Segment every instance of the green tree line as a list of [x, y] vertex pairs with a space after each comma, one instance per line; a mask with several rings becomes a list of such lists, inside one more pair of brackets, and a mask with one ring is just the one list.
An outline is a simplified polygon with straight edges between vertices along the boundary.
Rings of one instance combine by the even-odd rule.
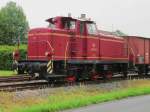
[[0, 45], [4, 45], [5, 44], [9, 45], [13, 45], [19, 41], [21, 42], [26, 41], [27, 36], [27, 32], [29, 28], [28, 22], [25, 14], [21, 6], [19, 6], [14, 2], [10, 1], [12, 2], [8, 2], [5, 7], [0, 8]]

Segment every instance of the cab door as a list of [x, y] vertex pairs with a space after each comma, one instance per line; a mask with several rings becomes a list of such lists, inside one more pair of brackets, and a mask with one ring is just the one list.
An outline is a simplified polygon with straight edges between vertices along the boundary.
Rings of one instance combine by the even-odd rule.
[[71, 35], [71, 55], [72, 59], [75, 59], [80, 61], [81, 60], [85, 59], [86, 55], [86, 45], [85, 30], [85, 26], [84, 22], [79, 22], [79, 20], [76, 24], [76, 34], [75, 35]]
[[99, 50], [100, 44], [99, 46], [100, 42], [97, 30], [96, 25], [95, 23], [88, 23], [87, 21], [86, 25], [87, 33], [87, 43], [86, 41], [87, 49], [87, 59], [90, 60], [99, 60]]
[[86, 59], [87, 55], [87, 41], [86, 30], [86, 26], [85, 22], [81, 21], [80, 24], [80, 37], [82, 40], [81, 45], [82, 43], [82, 55], [83, 59]]

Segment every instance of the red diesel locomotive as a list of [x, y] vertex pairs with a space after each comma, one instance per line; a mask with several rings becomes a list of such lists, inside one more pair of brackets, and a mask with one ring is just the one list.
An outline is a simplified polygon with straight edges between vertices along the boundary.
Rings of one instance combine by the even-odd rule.
[[18, 52], [14, 52], [14, 65], [18, 72], [18, 74], [29, 73], [27, 74], [37, 75], [41, 78], [47, 78], [50, 80], [56, 80], [60, 78], [63, 78], [68, 81], [73, 81], [83, 79], [90, 79], [94, 80], [100, 77], [107, 78], [111, 78], [114, 73], [122, 73], [125, 78], [129, 68], [137, 69], [141, 73], [144, 71], [148, 70], [148, 67], [150, 59], [149, 57], [150, 41], [146, 39], [135, 37], [119, 37], [117, 36], [104, 34], [99, 32], [94, 21], [89, 20], [84, 17], [78, 19], [70, 17], [65, 17], [60, 16], [52, 18], [46, 20], [50, 25], [46, 28], [39, 28], [31, 29], [28, 34], [28, 43], [27, 56], [27, 60], [18, 60]]

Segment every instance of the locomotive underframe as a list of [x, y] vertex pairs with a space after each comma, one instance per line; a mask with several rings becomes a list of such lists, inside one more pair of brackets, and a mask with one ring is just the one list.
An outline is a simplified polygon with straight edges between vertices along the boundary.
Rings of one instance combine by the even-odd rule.
[[[53, 70], [51, 74], [47, 73], [47, 67], [48, 61], [30, 60], [21, 60], [23, 61], [18, 61], [18, 64], [14, 63], [14, 68], [16, 68], [18, 72], [18, 74], [22, 74], [26, 73], [30, 75], [33, 75], [38, 74], [40, 78], [48, 78], [46, 77], [56, 78], [56, 76], [61, 77], [75, 76], [77, 80], [84, 79], [89, 79], [91, 78], [93, 74], [97, 74], [100, 77], [107, 78], [108, 73], [111, 73], [112, 77], [114, 73], [121, 73], [124, 75], [122, 76], [127, 76], [128, 62], [126, 61], [121, 61], [123, 62], [117, 61], [110, 61], [112, 62], [105, 61], [101, 61], [97, 60], [91, 61], [85, 60], [81, 61], [73, 60], [69, 60], [66, 62], [63, 60], [56, 61], [55, 59], [53, 62]], [[55, 77], [52, 77], [53, 76]]]

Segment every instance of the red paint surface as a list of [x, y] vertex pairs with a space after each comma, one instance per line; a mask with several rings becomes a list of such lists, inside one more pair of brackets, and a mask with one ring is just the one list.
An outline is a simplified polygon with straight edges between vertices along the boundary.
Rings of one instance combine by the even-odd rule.
[[[30, 30], [28, 41], [28, 59], [42, 60], [46, 59], [45, 54], [47, 52], [53, 52], [50, 46], [54, 49], [54, 56], [53, 56], [55, 60], [64, 60], [65, 58], [70, 59], [77, 59], [82, 60], [80, 59], [97, 60], [103, 59], [105, 60], [110, 59], [108, 60], [115, 59], [122, 59], [127, 58], [127, 54], [124, 53], [126, 52], [124, 48], [124, 47], [126, 43], [125, 43], [123, 39], [117, 41], [117, 39], [110, 38], [104, 37], [98, 36], [100, 37], [91, 38], [88, 36], [83, 38], [79, 36], [74, 35], [73, 40], [71, 38], [72, 35], [67, 34], [67, 32], [60, 32], [55, 31], [56, 36], [55, 34], [54, 36], [51, 30], [43, 31], [45, 32], [39, 31], [35, 32], [36, 30], [37, 29], [33, 30], [36, 34], [36, 35], [31, 31]], [[85, 42], [85, 38], [87, 38], [86, 40]], [[105, 39], [105, 40], [102, 39], [106, 38]], [[84, 48], [85, 46], [86, 48], [86, 49]], [[46, 34], [44, 35], [41, 34]], [[68, 47], [67, 45], [68, 43]]]
[[[150, 40], [142, 37], [134, 36], [127, 36], [124, 38], [128, 39], [129, 48], [130, 56], [130, 61], [132, 61], [136, 64], [149, 64], [150, 62], [150, 56], [149, 58], [150, 52]], [[139, 60], [140, 56], [141, 58], [142, 56], [143, 60], [142, 62], [140, 61]]]
[[[112, 61], [119, 60], [128, 60], [128, 55], [127, 50], [128, 48], [125, 49], [125, 45], [127, 45], [124, 39], [120, 37], [116, 38], [116, 36], [100, 35], [90, 35], [85, 31], [84, 30], [84, 34], [81, 35], [79, 29], [80, 22], [78, 19], [76, 23], [77, 25], [77, 29], [73, 30], [66, 30], [61, 28], [63, 28], [62, 24], [63, 23], [57, 22], [56, 26], [57, 25], [56, 29], [44, 28], [38, 28], [30, 30], [28, 38], [28, 59], [31, 60], [47, 60], [47, 58], [45, 54], [47, 52], [53, 53], [53, 55], [50, 59], [57, 60], [68, 60], [72, 59], [79, 60], [104, 60], [109, 61], [114, 60]], [[56, 20], [58, 21], [62, 18], [61, 17], [57, 17]], [[48, 21], [52, 21], [50, 18]]]

